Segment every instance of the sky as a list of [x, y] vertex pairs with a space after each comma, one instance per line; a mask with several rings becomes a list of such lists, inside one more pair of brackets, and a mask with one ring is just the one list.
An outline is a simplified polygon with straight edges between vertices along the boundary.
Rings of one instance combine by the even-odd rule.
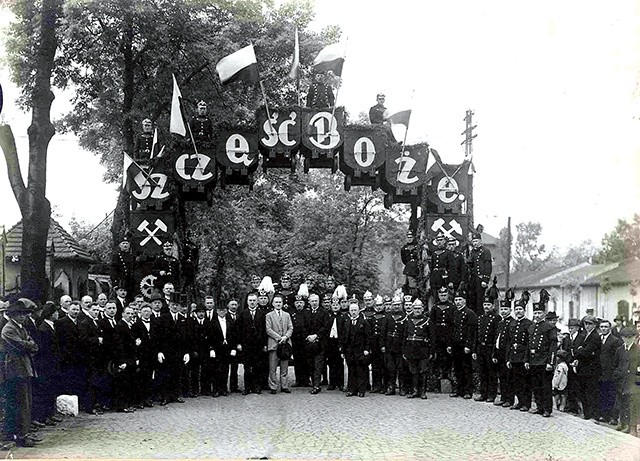
[[[385, 92], [389, 111], [413, 109], [407, 142], [429, 141], [446, 163], [460, 163], [464, 156], [461, 133], [467, 108], [475, 112], [474, 162], [477, 172], [474, 179], [475, 222], [483, 224], [487, 232], [497, 236], [510, 215], [513, 223], [537, 221], [543, 226], [542, 242], [562, 248], [590, 239], [597, 244], [619, 219], [629, 219], [640, 210], [640, 114], [638, 79], [640, 72], [640, 3], [632, 1], [556, 1], [520, 2], [493, 0], [408, 1], [317, 0], [314, 29], [338, 23], [347, 42], [347, 55], [337, 102], [353, 114], [369, 110], [378, 92]], [[50, 148], [47, 193], [64, 223], [73, 216], [97, 224], [116, 204], [115, 185], [101, 183], [104, 170], [95, 157], [80, 150], [70, 135], [55, 136]], [[24, 158], [29, 115], [13, 113], [9, 106], [16, 90], [8, 84], [8, 71], [3, 67], [0, 77], [5, 93], [5, 120], [12, 123]], [[0, 224], [11, 225], [21, 218], [6, 177], [6, 166], [0, 161]], [[54, 115], [64, 112], [66, 95], [58, 95], [53, 108]]]

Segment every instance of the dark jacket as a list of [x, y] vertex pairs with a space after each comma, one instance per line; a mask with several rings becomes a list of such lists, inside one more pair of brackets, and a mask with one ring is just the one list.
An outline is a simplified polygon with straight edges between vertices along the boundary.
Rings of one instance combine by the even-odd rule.
[[507, 362], [516, 363], [525, 363], [527, 356], [527, 349], [529, 341], [529, 328], [533, 323], [529, 318], [523, 317], [520, 319], [511, 319], [507, 332], [507, 353], [506, 358]]
[[492, 271], [492, 258], [491, 253], [487, 248], [480, 246], [479, 248], [471, 250], [469, 261], [469, 278], [472, 284], [479, 284], [482, 282], [489, 284]]
[[385, 352], [388, 354], [400, 354], [402, 353], [406, 336], [406, 322], [407, 316], [401, 313], [398, 318], [394, 319], [393, 315], [389, 314], [386, 319], [387, 323], [385, 330], [386, 331], [385, 346]]
[[331, 326], [329, 315], [329, 313], [320, 306], [315, 313], [310, 311], [309, 316], [308, 328], [307, 331], [308, 335], [318, 335], [318, 342], [320, 347], [318, 351], [319, 352], [325, 348]]
[[84, 364], [84, 349], [81, 342], [80, 333], [78, 325], [71, 320], [67, 315], [65, 317], [56, 321], [54, 325], [57, 333], [60, 355], [60, 360], [61, 366], [79, 366]]
[[496, 341], [494, 341], [493, 358], [500, 360], [506, 360], [508, 350], [509, 346], [508, 341], [509, 329], [511, 321], [515, 319], [511, 316], [504, 318], [498, 316], [499, 320], [496, 329]]
[[475, 351], [487, 356], [492, 356], [495, 346], [500, 318], [500, 317], [493, 312], [489, 314], [484, 314], [478, 317], [476, 344]]
[[433, 307], [430, 313], [431, 323], [434, 329], [434, 341], [437, 343], [442, 343], [447, 345], [451, 344], [453, 336], [454, 314], [455, 307], [450, 302], [442, 303], [438, 302]]
[[43, 321], [38, 328], [38, 345], [39, 349], [33, 358], [40, 377], [54, 377], [60, 374], [60, 356], [56, 332], [47, 322]]
[[138, 346], [136, 346], [136, 338], [133, 331], [124, 320], [120, 320], [117, 324], [115, 328], [116, 349], [115, 354], [115, 364], [120, 365], [126, 363], [128, 367], [135, 368], [136, 364], [136, 360], [138, 360]]
[[227, 326], [226, 337], [226, 344], [225, 339], [217, 314], [213, 319], [210, 324], [211, 346], [216, 354], [216, 358], [228, 357], [231, 351], [236, 349], [238, 343], [237, 322], [233, 321], [229, 313], [225, 317]]
[[628, 352], [625, 348], [624, 345], [618, 348], [615, 355], [614, 362], [613, 378], [620, 393], [624, 395], [640, 395], [640, 373], [637, 372], [640, 370], [640, 347], [637, 343], [633, 343]]
[[599, 334], [594, 329], [588, 336], [585, 330], [578, 334], [572, 346], [572, 355], [574, 359], [578, 360], [578, 364], [576, 370], [577, 375], [584, 376], [591, 376], [600, 377], [600, 355], [602, 344]]
[[525, 362], [533, 366], [537, 366], [548, 365], [555, 366], [555, 355], [557, 347], [557, 328], [543, 320], [531, 324], [528, 329], [528, 344], [526, 354]]
[[457, 344], [473, 350], [475, 346], [477, 330], [477, 316], [472, 310], [467, 307], [454, 310], [454, 326], [453, 331], [452, 344]]
[[370, 324], [363, 316], [359, 316], [356, 320], [355, 326], [350, 319], [345, 320], [344, 325], [342, 338], [340, 338], [340, 342], [341, 348], [347, 360], [356, 360], [363, 361], [367, 359], [363, 352], [366, 351], [370, 354], [372, 349], [372, 333]]
[[161, 316], [158, 322], [157, 351], [162, 352], [165, 358], [169, 359], [173, 358], [174, 360], [181, 359], [185, 354], [189, 352], [189, 340], [187, 320], [179, 313], [175, 322], [171, 313], [167, 312]]
[[255, 352], [262, 352], [263, 348], [267, 346], [266, 323], [266, 312], [260, 308], [256, 308], [255, 315], [253, 319], [249, 308], [244, 310], [239, 314], [237, 325], [238, 337], [238, 342], [242, 347], [242, 352], [245, 354]]
[[429, 358], [431, 351], [431, 346], [433, 334], [433, 330], [431, 320], [428, 316], [424, 316], [417, 318], [412, 316], [406, 318], [404, 327], [405, 339], [403, 349], [403, 356], [408, 360], [419, 360]]
[[134, 337], [141, 340], [141, 344], [136, 348], [138, 357], [143, 365], [148, 367], [155, 363], [157, 359], [157, 345], [158, 327], [155, 322], [149, 322], [149, 329], [148, 331], [142, 319], [138, 318], [132, 326], [131, 330]]
[[623, 345], [623, 340], [615, 336], [611, 333], [603, 344], [602, 343], [600, 358], [600, 366], [601, 370], [600, 381], [613, 381], [614, 362], [616, 350]]

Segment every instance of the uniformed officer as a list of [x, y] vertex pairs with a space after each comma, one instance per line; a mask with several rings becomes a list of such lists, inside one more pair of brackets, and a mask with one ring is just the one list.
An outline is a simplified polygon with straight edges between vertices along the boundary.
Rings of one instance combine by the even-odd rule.
[[472, 234], [472, 249], [469, 258], [469, 272], [468, 276], [469, 282], [469, 307], [479, 314], [482, 312], [482, 302], [485, 291], [489, 285], [492, 268], [492, 257], [489, 249], [482, 246], [481, 235], [478, 231]]
[[497, 394], [497, 388], [498, 382], [496, 365], [492, 359], [497, 335], [498, 325], [500, 320], [495, 311], [492, 300], [486, 296], [483, 301], [483, 305], [484, 313], [478, 319], [477, 342], [472, 358], [477, 361], [480, 378], [480, 395], [473, 400], [480, 401], [493, 402]]
[[511, 405], [511, 410], [529, 411], [531, 404], [531, 385], [528, 371], [524, 366], [526, 360], [527, 350], [529, 342], [528, 335], [529, 327], [532, 325], [532, 321], [525, 317], [525, 313], [528, 296], [528, 292], [526, 297], [521, 297], [515, 304], [514, 311], [515, 319], [509, 324], [507, 344], [507, 367], [512, 370], [514, 394], [517, 398], [518, 402]]
[[385, 348], [385, 363], [388, 374], [388, 386], [385, 395], [395, 395], [396, 391], [396, 384], [399, 378], [398, 389], [402, 389], [404, 384], [402, 380], [401, 368], [404, 361], [402, 357], [402, 351], [404, 346], [406, 321], [407, 317], [402, 308], [402, 298], [399, 296], [395, 296], [392, 301], [391, 306], [391, 310], [387, 317]]
[[448, 285], [451, 289], [459, 286], [461, 282], [467, 279], [466, 266], [464, 255], [459, 250], [459, 241], [454, 237], [448, 237], [446, 245], [446, 249], [451, 253], [451, 262], [448, 274]]
[[114, 252], [112, 258], [110, 275], [113, 282], [122, 281], [129, 296], [133, 296], [135, 288], [134, 272], [135, 268], [135, 257], [133, 253], [129, 239], [129, 235], [127, 233], [118, 246], [118, 250]]
[[429, 252], [430, 260], [429, 264], [430, 272], [429, 276], [431, 292], [435, 295], [442, 286], [453, 289], [457, 287], [449, 284], [449, 274], [451, 271], [453, 260], [453, 254], [445, 248], [445, 235], [441, 232], [437, 234], [435, 241], [435, 247], [432, 247]]
[[[420, 259], [420, 245], [416, 242], [414, 233], [411, 229], [407, 231], [406, 237], [407, 241], [401, 249], [400, 253], [402, 262], [404, 265], [403, 273], [406, 277], [408, 286], [417, 286], [417, 282], [420, 276], [420, 268], [421, 264]], [[414, 279], [411, 281], [408, 279]]]
[[424, 312], [424, 307], [422, 301], [418, 299], [413, 302], [412, 315], [405, 320], [405, 341], [403, 351], [403, 355], [408, 365], [412, 380], [411, 384], [412, 390], [407, 396], [407, 398], [415, 398], [420, 396], [423, 399], [427, 399], [427, 387], [433, 330], [430, 319]]
[[453, 319], [453, 332], [451, 344], [447, 351], [452, 357], [457, 384], [457, 391], [449, 395], [453, 397], [462, 397], [466, 399], [472, 398], [473, 390], [472, 354], [476, 339], [477, 329], [477, 318], [474, 312], [466, 306], [466, 293], [461, 286], [456, 292], [454, 296], [454, 303], [455, 307]]
[[369, 111], [369, 119], [371, 124], [376, 125], [382, 125], [386, 120], [388, 116], [387, 108], [384, 106], [385, 100], [385, 95], [379, 92], [376, 97], [377, 102], [376, 105], [372, 106]]
[[179, 283], [179, 260], [173, 256], [173, 243], [168, 240], [163, 243], [163, 253], [155, 258], [154, 269], [158, 276], [158, 280], [157, 282], [158, 286], [163, 286], [167, 283], [171, 283], [176, 287]]
[[451, 345], [452, 341], [454, 314], [454, 306], [449, 300], [449, 293], [447, 288], [443, 286], [438, 290], [438, 300], [431, 311], [430, 315], [434, 331], [433, 351], [435, 352], [435, 358], [434, 369], [439, 375], [440, 379], [448, 378], [451, 370], [451, 355], [447, 352], [447, 348]]
[[292, 288], [290, 274], [285, 273], [281, 276], [280, 283], [280, 289], [278, 293], [283, 296], [284, 302], [283, 310], [290, 313], [294, 310], [295, 294]]
[[500, 399], [493, 404], [509, 408], [513, 403], [513, 395], [512, 372], [506, 365], [506, 360], [508, 348], [508, 334], [511, 321], [514, 320], [511, 314], [512, 290], [508, 290], [504, 300], [500, 301], [499, 313], [500, 317], [496, 330], [496, 339], [494, 344], [492, 360], [496, 367], [499, 382], [500, 394]]
[[197, 115], [191, 118], [190, 126], [194, 139], [198, 145], [207, 146], [203, 143], [211, 143], [213, 136], [213, 125], [211, 120], [208, 115], [208, 108], [205, 100], [200, 100], [197, 105]]
[[150, 118], [145, 118], [142, 122], [142, 132], [137, 135], [134, 142], [134, 156], [135, 160], [148, 160], [151, 158], [151, 154], [153, 143], [153, 124]]
[[372, 342], [371, 359], [372, 381], [371, 393], [382, 393], [386, 391], [388, 383], [388, 374], [386, 370], [384, 356], [385, 358], [386, 344], [387, 313], [385, 313], [383, 299], [379, 294], [375, 299], [374, 310], [368, 320], [372, 328]]
[[524, 368], [529, 371], [530, 380], [537, 408], [534, 412], [548, 418], [551, 414], [553, 405], [552, 390], [552, 382], [557, 344], [557, 336], [555, 326], [549, 325], [545, 320], [546, 306], [544, 302], [533, 303], [533, 322], [528, 329], [528, 343]]
[[295, 294], [293, 307], [290, 311], [293, 326], [292, 345], [294, 361], [294, 369], [296, 380], [294, 387], [308, 387], [310, 383], [310, 376], [308, 364], [308, 359], [306, 354], [305, 341], [308, 334], [309, 311], [306, 307], [306, 303], [302, 295]]
[[314, 81], [310, 86], [307, 95], [306, 106], [310, 108], [329, 108], [335, 106], [335, 98], [331, 86], [326, 84], [324, 74], [320, 73], [314, 73]]
[[261, 280], [260, 276], [256, 274], [252, 274], [250, 281], [251, 287], [245, 296], [244, 301], [242, 307], [246, 309], [248, 305], [247, 300], [249, 296], [253, 294], [258, 295], [258, 288], [260, 284]]

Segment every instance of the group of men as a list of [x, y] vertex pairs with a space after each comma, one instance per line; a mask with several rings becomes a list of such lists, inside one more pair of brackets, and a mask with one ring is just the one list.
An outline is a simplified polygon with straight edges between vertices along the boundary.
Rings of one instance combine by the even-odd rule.
[[61, 394], [78, 395], [81, 410], [97, 416], [110, 409], [126, 414], [155, 404], [184, 403], [184, 398], [204, 395], [219, 397], [238, 391], [238, 363], [244, 365], [244, 394], [290, 393], [289, 362], [293, 358], [297, 387], [309, 387], [312, 394], [340, 389], [348, 396], [364, 397], [367, 392], [427, 399], [427, 391], [440, 391], [450, 380], [454, 386], [450, 396], [471, 399], [474, 393], [473, 368], [479, 373], [480, 385], [475, 400], [549, 417], [553, 410], [554, 373], [560, 361], [569, 365], [567, 411], [575, 404], [585, 417], [607, 422], [620, 422], [618, 429], [635, 433], [640, 407], [639, 349], [636, 328], [611, 329], [611, 324], [591, 316], [569, 322], [569, 335], [558, 334], [556, 313], [547, 311], [545, 296], [533, 304], [533, 321], [525, 317], [528, 295], [514, 302], [511, 295], [500, 301], [497, 313], [494, 300], [484, 296], [480, 315], [467, 306], [467, 295], [462, 286], [451, 295], [449, 286], [441, 286], [433, 306], [426, 308], [423, 301], [410, 294], [397, 293], [393, 298], [365, 292], [361, 303], [330, 277], [317, 292], [311, 281], [295, 292], [290, 277], [284, 274], [276, 291], [259, 289], [261, 279], [257, 275], [243, 301], [233, 300], [219, 304], [209, 295], [200, 303], [188, 303], [184, 295], [174, 292], [170, 281], [147, 302], [141, 295], [129, 303], [126, 288], [118, 287], [116, 300], [100, 295], [96, 303], [87, 295], [77, 302], [64, 295], [58, 307], [49, 302], [42, 310], [24, 298], [4, 307], [2, 335], [6, 401], [5, 436], [29, 447], [38, 440], [31, 431], [46, 424], [56, 424], [55, 397]]

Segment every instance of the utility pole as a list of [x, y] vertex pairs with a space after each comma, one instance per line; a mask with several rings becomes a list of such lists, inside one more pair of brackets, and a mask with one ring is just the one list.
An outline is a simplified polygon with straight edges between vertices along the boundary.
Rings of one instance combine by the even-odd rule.
[[[467, 110], [464, 120], [465, 122], [465, 130], [461, 133], [465, 138], [460, 145], [465, 145], [465, 161], [471, 162], [473, 157], [473, 146], [472, 144], [473, 140], [478, 135], [471, 132], [478, 126], [472, 124], [472, 117], [474, 113], [471, 109]], [[470, 229], [474, 228], [473, 209], [473, 174], [469, 174], [469, 188], [470, 192], [467, 198], [467, 214], [469, 217]]]
[[511, 218], [509, 215], [507, 226], [507, 249], [506, 270], [505, 287], [509, 289], [510, 275], [510, 271], [511, 249], [512, 242], [511, 225]]

